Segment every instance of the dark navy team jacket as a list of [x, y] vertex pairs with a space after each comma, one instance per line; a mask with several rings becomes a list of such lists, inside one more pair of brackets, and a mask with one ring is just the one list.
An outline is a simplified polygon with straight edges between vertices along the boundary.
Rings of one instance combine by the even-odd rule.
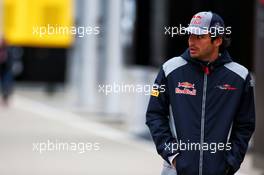
[[[190, 57], [188, 48], [181, 56], [173, 58], [164, 63], [154, 83], [158, 88], [152, 92], [149, 103], [146, 115], [146, 123], [149, 128], [158, 153], [170, 164], [169, 157], [177, 154], [176, 159], [176, 169], [178, 175], [216, 175], [233, 174], [239, 169], [247, 150], [249, 141], [255, 129], [255, 114], [254, 103], [253, 84], [248, 70], [240, 64], [233, 62], [227, 51], [224, 51], [215, 62], [209, 63], [199, 61]], [[191, 144], [196, 144], [196, 149], [191, 148], [187, 149], [179, 149], [180, 143]], [[215, 144], [220, 147], [217, 151], [213, 151], [207, 147], [215, 148]], [[173, 135], [172, 126], [175, 126], [175, 136]], [[171, 147], [176, 145], [177, 143], [179, 147]], [[223, 143], [226, 148], [223, 150]], [[229, 142], [229, 148], [226, 146]]]

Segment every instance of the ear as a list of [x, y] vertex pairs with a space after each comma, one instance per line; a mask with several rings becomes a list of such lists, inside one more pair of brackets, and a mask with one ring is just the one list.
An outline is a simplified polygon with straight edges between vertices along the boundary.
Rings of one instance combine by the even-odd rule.
[[219, 47], [223, 42], [223, 41], [222, 37], [217, 37], [214, 41], [215, 46]]

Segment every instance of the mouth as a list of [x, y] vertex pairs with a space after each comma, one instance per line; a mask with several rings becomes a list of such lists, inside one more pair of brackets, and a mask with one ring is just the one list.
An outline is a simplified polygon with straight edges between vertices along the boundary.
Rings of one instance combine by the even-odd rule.
[[189, 48], [190, 54], [194, 54], [197, 53], [198, 49], [196, 48], [191, 47]]

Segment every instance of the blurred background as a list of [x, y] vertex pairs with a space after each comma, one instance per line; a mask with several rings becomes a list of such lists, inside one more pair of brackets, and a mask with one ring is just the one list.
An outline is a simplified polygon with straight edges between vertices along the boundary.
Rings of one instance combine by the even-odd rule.
[[[19, 174], [80, 174], [99, 175], [103, 174], [120, 175], [138, 174], [147, 175], [159, 175], [162, 167], [162, 161], [156, 152], [145, 123], [145, 114], [149, 97], [149, 87], [153, 83], [160, 66], [168, 59], [181, 54], [187, 48], [187, 37], [178, 35], [172, 36], [165, 33], [167, 27], [187, 26], [192, 16], [199, 11], [213, 11], [222, 16], [227, 26], [232, 26], [232, 45], [228, 49], [235, 61], [247, 67], [254, 76], [256, 84], [255, 90], [257, 117], [257, 128], [250, 145], [249, 151], [241, 168], [237, 174], [246, 175], [262, 175], [264, 171], [264, 117], [264, 68], [264, 1], [260, 0], [239, 2], [227, 0], [218, 1], [200, 0], [180, 1], [168, 0], [15, 0], [0, 0], [0, 67], [1, 92], [0, 121], [0, 174], [10, 175]], [[36, 151], [34, 143], [46, 143], [50, 141], [56, 143], [60, 142], [91, 143], [99, 143], [100, 148], [99, 152], [93, 149], [82, 154], [72, 151], [62, 151], [50, 150], [43, 153]], [[125, 85], [135, 88], [128, 91], [121, 91]]]

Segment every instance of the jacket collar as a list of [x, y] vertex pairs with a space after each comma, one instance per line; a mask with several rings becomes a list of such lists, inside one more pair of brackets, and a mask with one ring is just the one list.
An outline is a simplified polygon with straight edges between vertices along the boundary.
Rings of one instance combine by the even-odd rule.
[[230, 55], [227, 50], [225, 50], [221, 53], [220, 53], [218, 58], [213, 62], [207, 62], [196, 59], [191, 57], [190, 54], [189, 49], [185, 49], [187, 50], [180, 56], [183, 58], [188, 62], [190, 62], [201, 67], [203, 71], [205, 67], [206, 68], [209, 69], [209, 73], [210, 72], [216, 68], [230, 62], [232, 62], [232, 59]]

